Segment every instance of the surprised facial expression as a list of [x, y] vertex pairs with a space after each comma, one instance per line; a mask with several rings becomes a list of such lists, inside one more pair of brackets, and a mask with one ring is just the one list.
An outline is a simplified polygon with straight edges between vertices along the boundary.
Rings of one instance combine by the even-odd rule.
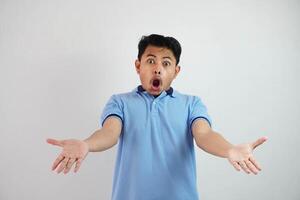
[[176, 60], [172, 51], [164, 47], [158, 47], [150, 45], [145, 49], [145, 51], [141, 57], [141, 60], [136, 60], [135, 63], [136, 70], [139, 75], [143, 88], [149, 93], [153, 95], [159, 95], [163, 91], [169, 89], [172, 82], [176, 77], [180, 70], [180, 66], [176, 65]]

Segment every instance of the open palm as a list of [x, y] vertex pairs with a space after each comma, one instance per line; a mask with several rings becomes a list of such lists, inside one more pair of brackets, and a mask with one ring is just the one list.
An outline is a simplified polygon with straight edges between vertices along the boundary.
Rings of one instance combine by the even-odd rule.
[[257, 174], [261, 169], [261, 168], [259, 164], [255, 159], [253, 155], [253, 150], [260, 145], [264, 143], [267, 139], [266, 137], [262, 137], [252, 143], [241, 144], [235, 146], [229, 150], [228, 159], [230, 163], [234, 166], [236, 170], [240, 171], [242, 169], [248, 174], [252, 172], [253, 174]]
[[87, 143], [83, 141], [79, 140], [71, 139], [67, 140], [63, 140], [47, 139], [47, 143], [58, 146], [63, 148], [61, 153], [54, 162], [52, 166], [52, 170], [53, 170], [57, 169], [57, 173], [64, 171], [65, 174], [69, 172], [72, 166], [76, 163], [75, 167], [74, 172], [77, 172], [79, 169], [83, 160], [84, 160], [87, 155], [89, 151], [89, 148]]

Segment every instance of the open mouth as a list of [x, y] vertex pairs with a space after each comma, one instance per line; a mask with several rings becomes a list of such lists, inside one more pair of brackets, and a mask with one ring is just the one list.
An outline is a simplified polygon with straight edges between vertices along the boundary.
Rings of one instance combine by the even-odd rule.
[[162, 82], [159, 78], [155, 78], [154, 80], [153, 78], [151, 85], [152, 85], [152, 89], [157, 90], [159, 90]]
[[152, 84], [154, 87], [158, 87], [160, 83], [161, 82], [157, 79], [155, 79]]

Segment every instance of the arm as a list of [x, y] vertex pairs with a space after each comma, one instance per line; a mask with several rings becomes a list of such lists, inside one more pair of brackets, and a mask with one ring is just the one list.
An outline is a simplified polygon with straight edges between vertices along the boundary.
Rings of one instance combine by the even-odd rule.
[[120, 120], [115, 117], [111, 117], [107, 118], [104, 123], [102, 128], [94, 132], [90, 137], [85, 140], [79, 140], [73, 139], [63, 140], [47, 139], [47, 143], [61, 147], [63, 148], [61, 153], [54, 162], [52, 166], [52, 170], [57, 169], [57, 173], [64, 171], [65, 174], [69, 172], [74, 163], [75, 165], [74, 173], [78, 171], [83, 161], [89, 152], [103, 151], [115, 145], [117, 142], [121, 132], [122, 124]]
[[106, 119], [104, 123], [102, 128], [96, 131], [88, 138], [84, 140], [88, 145], [89, 149], [89, 152], [98, 152], [106, 150], [110, 148], [115, 145], [118, 141], [122, 128], [122, 123], [117, 117], [111, 116]]
[[232, 145], [219, 134], [211, 129], [207, 121], [203, 119], [199, 119], [194, 122], [192, 126], [192, 132], [198, 147], [211, 154], [221, 157], [227, 158], [231, 164], [235, 167], [235, 169], [239, 171], [242, 169], [247, 173], [251, 172], [255, 174], [261, 169], [260, 165], [257, 162], [252, 155], [252, 151], [258, 146], [265, 142], [268, 138], [263, 137], [252, 143], [249, 143], [237, 145]]
[[218, 133], [212, 130], [209, 125], [207, 121], [203, 119], [199, 119], [201, 120], [196, 120], [193, 124], [192, 128], [192, 132], [196, 142], [197, 146], [207, 152], [216, 156], [227, 158], [229, 150], [234, 146], [231, 144], [226, 140]]

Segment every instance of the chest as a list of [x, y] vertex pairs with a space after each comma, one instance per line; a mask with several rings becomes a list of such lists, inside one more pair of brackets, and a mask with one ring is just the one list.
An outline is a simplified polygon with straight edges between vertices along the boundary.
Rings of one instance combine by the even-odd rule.
[[162, 134], [166, 133], [170, 135], [174, 135], [179, 136], [181, 133], [183, 137], [185, 135], [188, 129], [188, 106], [184, 104], [173, 101], [162, 101], [164, 100], [156, 101], [150, 101], [138, 100], [140, 101], [132, 102], [124, 106], [124, 130], [129, 134], [136, 135], [143, 134], [148, 132], [152, 133]]

